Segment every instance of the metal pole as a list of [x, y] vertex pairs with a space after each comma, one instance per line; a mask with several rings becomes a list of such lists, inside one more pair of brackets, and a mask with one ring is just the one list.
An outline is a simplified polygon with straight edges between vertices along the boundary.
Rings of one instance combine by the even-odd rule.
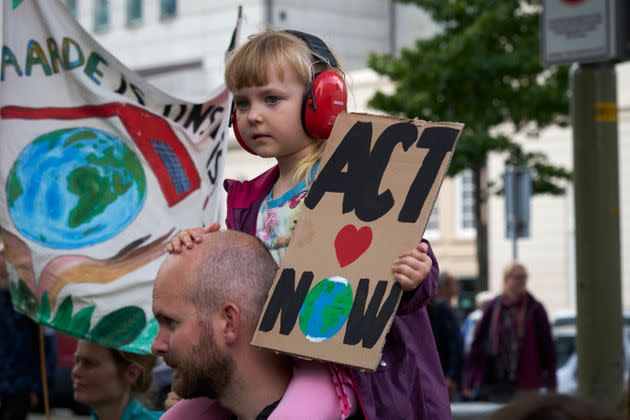
[[623, 388], [624, 354], [622, 344], [622, 320], [619, 203], [617, 106], [615, 68], [613, 63], [576, 64], [571, 67], [571, 111], [573, 130], [573, 155], [574, 159], [576, 268], [578, 380], [580, 393], [613, 404], [617, 402]]
[[517, 243], [519, 235], [519, 225], [520, 221], [519, 208], [519, 200], [520, 182], [519, 184], [520, 172], [519, 167], [514, 167], [512, 180], [513, 184], [512, 191], [512, 212], [513, 240], [513, 261], [516, 262], [518, 257], [517, 252]]
[[517, 250], [517, 238], [516, 233], [513, 238], [513, 248], [512, 252], [513, 256], [513, 260], [515, 263], [518, 259]]

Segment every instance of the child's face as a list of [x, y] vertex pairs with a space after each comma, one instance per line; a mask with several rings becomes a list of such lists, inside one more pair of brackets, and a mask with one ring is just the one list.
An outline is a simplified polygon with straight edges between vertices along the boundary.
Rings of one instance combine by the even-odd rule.
[[233, 92], [239, 132], [248, 146], [260, 156], [282, 158], [301, 155], [308, 147], [313, 145], [313, 141], [305, 132], [301, 123], [301, 107], [305, 88], [294, 69], [289, 67], [284, 69], [284, 79], [279, 79], [275, 71], [270, 73], [267, 78], [268, 83], [262, 86], [253, 86], [241, 88]]

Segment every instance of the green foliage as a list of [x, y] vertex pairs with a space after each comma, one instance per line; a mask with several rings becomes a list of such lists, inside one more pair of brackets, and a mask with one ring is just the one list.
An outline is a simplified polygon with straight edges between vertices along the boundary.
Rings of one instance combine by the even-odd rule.
[[119, 348], [120, 350], [135, 353], [146, 354], [150, 354], [150, 349], [152, 344], [154, 340], [157, 335], [159, 329], [159, 325], [155, 318], [151, 318], [147, 323], [142, 332], [131, 342]]
[[454, 175], [466, 168], [483, 168], [489, 152], [503, 152], [507, 157], [505, 163], [527, 165], [532, 169], [535, 193], [559, 194], [563, 192], [562, 181], [571, 177], [569, 172], [550, 163], [542, 153], [524, 153], [521, 146], [505, 135], [497, 132], [496, 127], [510, 122], [515, 131], [535, 135], [544, 127], [553, 124], [564, 126], [569, 123], [568, 72], [566, 67], [542, 68], [539, 49], [539, 24], [540, 2], [529, 0], [398, 0], [422, 7], [443, 30], [431, 38], [418, 40], [413, 48], [403, 50], [398, 58], [387, 55], [371, 55], [369, 65], [378, 73], [389, 77], [395, 84], [395, 92], [390, 96], [379, 91], [370, 101], [370, 106], [394, 114], [436, 121], [459, 121], [466, 124], [450, 166], [449, 175]]
[[39, 310], [39, 321], [44, 322], [44, 323], [48, 321], [50, 317], [51, 311], [50, 303], [47, 291], [44, 291], [42, 295]]
[[55, 316], [51, 323], [52, 326], [61, 330], [67, 329], [71, 322], [72, 318], [73, 307], [72, 296], [68, 295], [65, 298], [59, 306]]
[[91, 321], [92, 316], [95, 309], [94, 305], [83, 308], [79, 311], [73, 316], [69, 327], [73, 334], [80, 337], [84, 337], [87, 333], [89, 329]]
[[73, 315], [74, 307], [72, 295], [67, 295], [58, 307], [55, 315], [50, 325], [60, 331], [65, 332], [77, 337], [83, 338], [88, 331], [93, 313], [95, 309], [94, 305], [82, 309]]
[[86, 338], [94, 342], [114, 347], [120, 347], [134, 340], [137, 336], [141, 334], [147, 322], [144, 311], [140, 307], [134, 306], [126, 306], [104, 316], [89, 332]]
[[10, 292], [14, 308], [30, 317], [35, 317], [38, 309], [38, 302], [35, 296], [27, 284], [20, 278], [16, 284], [10, 281]]

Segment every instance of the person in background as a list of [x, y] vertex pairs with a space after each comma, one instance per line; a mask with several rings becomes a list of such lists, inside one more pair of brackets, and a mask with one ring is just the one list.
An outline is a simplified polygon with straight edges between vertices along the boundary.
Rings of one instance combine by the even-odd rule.
[[483, 310], [488, 302], [495, 296], [491, 291], [485, 290], [475, 294], [475, 310], [468, 314], [468, 315], [464, 320], [461, 326], [461, 334], [463, 345], [464, 358], [469, 354], [472, 344], [477, 326], [483, 315]]
[[[5, 266], [4, 247], [0, 241], [0, 420], [25, 420], [30, 409], [38, 405], [42, 399], [42, 378], [39, 359], [39, 326], [28, 317], [15, 311], [13, 307], [10, 295], [8, 274]], [[47, 334], [44, 341], [46, 350], [46, 370], [49, 389], [54, 385], [55, 363], [56, 352], [53, 337]]]
[[444, 282], [439, 284], [440, 289], [439, 294], [448, 304], [456, 316], [459, 324], [463, 321], [463, 314], [459, 307], [459, 297], [461, 289], [461, 286], [458, 278], [449, 272], [445, 272], [443, 278], [438, 280]]
[[463, 393], [466, 398], [477, 398], [502, 403], [529, 393], [538, 392], [542, 387], [554, 392], [556, 388], [556, 356], [547, 314], [543, 306], [526, 290], [528, 274], [524, 266], [516, 262], [507, 266], [504, 272], [504, 292], [489, 302], [484, 310], [483, 315], [475, 334], [470, 353], [465, 362], [463, 385]]
[[427, 307], [427, 310], [432, 330], [443, 371], [446, 385], [450, 397], [452, 400], [458, 388], [461, 377], [461, 371], [463, 362], [462, 349], [462, 344], [457, 316], [454, 310], [450, 305], [451, 298], [456, 295], [459, 288], [457, 280], [453, 275], [446, 271], [442, 271], [439, 275], [438, 282], [438, 292]]
[[93, 419], [106, 420], [158, 420], [163, 413], [159, 411], [149, 410], [137, 399], [150, 388], [152, 377], [152, 370], [156, 362], [155, 355], [143, 355], [125, 352], [105, 347], [83, 340], [79, 340], [75, 356], [75, 362], [72, 372], [74, 395], [75, 400], [90, 407], [93, 411], [92, 415]]

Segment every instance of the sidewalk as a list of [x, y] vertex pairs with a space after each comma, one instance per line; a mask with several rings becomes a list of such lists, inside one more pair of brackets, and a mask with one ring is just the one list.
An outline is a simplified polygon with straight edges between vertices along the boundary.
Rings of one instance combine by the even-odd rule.
[[[75, 415], [69, 410], [58, 409], [54, 409], [51, 415], [51, 420], [89, 420], [92, 418], [89, 416], [81, 416]], [[27, 420], [46, 420], [45, 414], [41, 414], [29, 413]]]

